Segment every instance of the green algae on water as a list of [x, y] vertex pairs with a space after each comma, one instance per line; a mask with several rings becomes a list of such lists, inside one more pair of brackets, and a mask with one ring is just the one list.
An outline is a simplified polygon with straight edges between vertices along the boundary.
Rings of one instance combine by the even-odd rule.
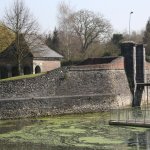
[[[145, 128], [145, 130], [137, 128], [125, 127], [121, 127], [109, 126], [108, 123], [108, 118], [109, 120], [108, 114], [110, 113], [95, 113], [97, 114], [92, 113], [94, 114], [75, 115], [71, 115], [55, 117], [51, 117], [32, 119], [28, 119], [21, 121], [22, 120], [16, 121], [18, 120], [11, 121], [10, 124], [16, 125], [17, 129], [10, 131], [12, 130], [0, 134], [0, 141], [4, 140], [8, 142], [19, 143], [23, 143], [42, 144], [52, 146], [71, 146], [88, 148], [93, 149], [98, 149], [102, 148], [113, 149], [113, 147], [117, 146], [119, 147], [123, 145], [123, 146], [128, 147], [127, 144], [129, 140], [130, 139], [134, 139], [136, 134], [143, 134], [147, 131]], [[2, 122], [0, 125], [1, 130], [4, 124]], [[8, 126], [9, 123], [6, 123], [7, 121], [5, 122]]]
[[92, 144], [120, 144], [123, 142], [120, 140], [114, 140], [102, 137], [98, 136], [100, 137], [80, 137], [79, 140], [80, 142]]
[[61, 129], [52, 130], [56, 132], [67, 133], [75, 133], [73, 134], [78, 133], [85, 133], [86, 130], [81, 129], [77, 128], [71, 129], [73, 128], [65, 128], [67, 129], [59, 128]]

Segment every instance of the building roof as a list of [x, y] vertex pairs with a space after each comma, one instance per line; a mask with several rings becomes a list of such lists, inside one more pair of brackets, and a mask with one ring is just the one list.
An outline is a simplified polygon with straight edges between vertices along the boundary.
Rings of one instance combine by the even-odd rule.
[[51, 58], [49, 57], [54, 58], [62, 58], [64, 57], [53, 50], [49, 48], [49, 47], [45, 45], [42, 45], [38, 47], [33, 47], [31, 48], [31, 52], [33, 56], [33, 57], [38, 58], [42, 58], [40, 57], [45, 58]]

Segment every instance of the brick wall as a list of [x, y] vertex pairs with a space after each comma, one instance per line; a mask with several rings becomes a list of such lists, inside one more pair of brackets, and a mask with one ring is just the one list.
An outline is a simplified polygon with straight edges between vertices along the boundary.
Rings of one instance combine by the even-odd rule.
[[88, 68], [94, 68], [105, 69], [105, 70], [109, 69], [113, 69], [120, 70], [118, 69], [123, 70], [124, 68], [124, 58], [122, 57], [117, 57], [119, 58], [115, 58], [114, 60], [109, 63], [97, 64], [91, 65], [93, 64], [89, 65], [82, 65], [74, 67], [76, 66], [73, 67], [75, 68], [83, 68], [81, 69]]
[[35, 67], [38, 66], [41, 68], [41, 72], [46, 72], [60, 67], [61, 65], [60, 61], [58, 60], [52, 60], [54, 61], [50, 60], [43, 60], [45, 61], [39, 60], [33, 60], [33, 69], [35, 72]]

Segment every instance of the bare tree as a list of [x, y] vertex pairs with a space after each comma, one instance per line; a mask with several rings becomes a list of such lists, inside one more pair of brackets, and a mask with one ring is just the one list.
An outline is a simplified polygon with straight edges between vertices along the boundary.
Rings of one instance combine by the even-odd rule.
[[103, 41], [107, 40], [110, 36], [111, 32], [111, 26], [109, 22], [100, 15], [94, 13], [94, 12], [86, 10], [81, 10], [75, 13], [70, 16], [72, 21], [71, 27], [74, 32], [74, 34], [78, 37], [80, 41], [81, 51], [84, 52], [88, 49], [91, 44], [96, 41]]
[[65, 50], [63, 50], [63, 55], [65, 55], [66, 56], [69, 61], [71, 57], [71, 50], [73, 39], [72, 34], [71, 23], [72, 21], [70, 17], [74, 12], [74, 10], [71, 5], [67, 4], [63, 1], [59, 3], [58, 8], [58, 25], [59, 35], [60, 41], [62, 45], [61, 47]]
[[[133, 31], [130, 36], [130, 40], [135, 42], [138, 43], [142, 43], [143, 41], [144, 34], [144, 30], [140, 30], [142, 31]], [[129, 35], [127, 31], [125, 31], [121, 34], [123, 34], [124, 41], [128, 41], [129, 37]]]
[[[26, 57], [29, 53], [29, 47], [31, 48], [33, 43], [33, 46], [35, 46], [34, 42], [39, 28], [37, 21], [35, 20], [31, 14], [29, 9], [27, 8], [23, 2], [24, 1], [16, 0], [10, 8], [6, 10], [4, 17], [3, 24], [9, 28], [13, 31], [15, 35], [15, 39], [14, 46], [15, 47], [14, 56], [16, 59], [18, 66], [18, 70], [20, 75], [21, 73], [21, 66], [22, 62]], [[32, 35], [32, 39], [31, 37]]]
[[64, 53], [66, 49], [68, 51], [67, 56], [68, 60], [76, 58], [74, 59], [80, 59], [85, 57], [86, 58], [89, 53], [90, 49], [97, 44], [98, 45], [102, 40], [105, 41], [112, 36], [110, 36], [112, 30], [111, 27], [110, 23], [100, 15], [88, 10], [82, 10], [76, 11], [73, 7], [69, 5], [64, 2], [59, 3], [58, 11], [59, 15], [58, 18], [59, 32], [59, 36], [61, 44], [61, 48], [63, 48]]

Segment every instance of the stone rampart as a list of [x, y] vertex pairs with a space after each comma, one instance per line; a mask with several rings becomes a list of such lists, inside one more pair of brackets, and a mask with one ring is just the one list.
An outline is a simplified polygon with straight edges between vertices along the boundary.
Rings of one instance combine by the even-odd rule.
[[0, 103], [0, 119], [4, 119], [23, 118], [31, 117], [44, 116], [60, 115], [64, 114], [81, 113], [105, 111], [109, 110], [111, 107], [116, 108], [117, 104], [115, 100], [115, 95], [90, 95], [82, 96], [84, 95], [72, 96], [63, 96], [40, 98], [19, 99], [19, 98], [14, 100], [10, 99], [6, 100], [1, 100]]
[[[131, 104], [131, 95], [126, 76], [124, 70], [118, 69], [119, 70], [110, 69], [90, 68], [86, 65], [84, 68], [80, 67], [62, 68], [57, 69], [40, 76], [33, 78], [25, 79], [10, 81], [0, 81], [0, 114], [1, 118], [9, 118], [9, 114], [15, 114], [19, 117], [28, 117], [32, 116], [32, 109], [35, 110], [33, 114], [39, 115], [54, 114], [59, 114], [79, 112], [91, 112], [97, 110], [103, 110], [103, 108], [107, 108], [112, 105], [116, 107], [120, 106], [123, 107]], [[46, 109], [47, 105], [50, 109]], [[60, 107], [56, 110], [55, 107]], [[83, 106], [88, 106], [88, 110], [86, 107]], [[37, 107], [38, 111], [36, 111]]]

